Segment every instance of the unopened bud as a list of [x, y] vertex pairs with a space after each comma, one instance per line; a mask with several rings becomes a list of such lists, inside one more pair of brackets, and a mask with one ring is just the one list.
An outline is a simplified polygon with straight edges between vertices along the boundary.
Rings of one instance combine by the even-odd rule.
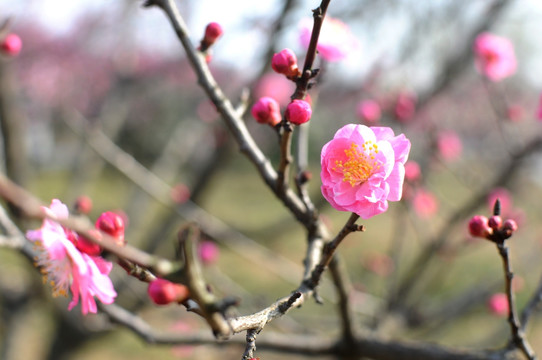
[[287, 120], [296, 125], [300, 125], [309, 121], [311, 117], [312, 113], [312, 109], [308, 102], [301, 100], [293, 100], [287, 107], [285, 114]]
[[274, 99], [270, 97], [262, 97], [254, 104], [251, 110], [251, 113], [258, 123], [267, 124], [274, 126], [278, 124], [282, 119], [278, 102]]
[[205, 34], [203, 38], [200, 43], [199, 50], [206, 53], [210, 46], [214, 44], [219, 37], [223, 34], [223, 30], [221, 24], [214, 22], [210, 22], [207, 26], [205, 30]]
[[92, 202], [91, 198], [87, 196], [81, 195], [76, 200], [74, 207], [76, 212], [80, 214], [89, 214], [92, 209]]
[[489, 226], [487, 217], [480, 215], [474, 215], [469, 222], [468, 226], [469, 232], [472, 236], [477, 237], [481, 237], [485, 238], [492, 233], [492, 230]]
[[494, 230], [494, 231], [499, 230], [502, 225], [503, 222], [501, 217], [497, 215], [492, 215], [488, 220], [488, 226]]
[[113, 212], [108, 211], [101, 214], [97, 220], [95, 225], [97, 229], [98, 229], [113, 237], [118, 245], [122, 246], [125, 245], [124, 233], [125, 231], [124, 221], [122, 217], [118, 214]]
[[281, 52], [273, 54], [271, 65], [274, 71], [280, 74], [283, 74], [288, 77], [296, 77], [300, 74], [297, 63], [297, 58], [295, 54], [292, 50], [288, 49], [283, 49]]
[[503, 223], [502, 228], [503, 230], [508, 237], [512, 235], [512, 233], [516, 231], [518, 228], [518, 226], [515, 220], [511, 219], [508, 219]]
[[3, 40], [0, 45], [0, 47], [3, 53], [9, 56], [14, 56], [18, 55], [22, 48], [22, 41], [20, 37], [16, 34], [12, 33], [6, 36]]
[[148, 287], [148, 294], [151, 299], [155, 304], [160, 305], [165, 305], [174, 302], [178, 303], [183, 302], [189, 297], [189, 290], [185, 285], [173, 283], [164, 279], [158, 278], [151, 282]]

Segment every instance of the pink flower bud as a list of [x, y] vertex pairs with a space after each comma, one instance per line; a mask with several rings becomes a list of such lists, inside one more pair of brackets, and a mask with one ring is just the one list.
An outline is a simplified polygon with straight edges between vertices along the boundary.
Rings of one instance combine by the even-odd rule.
[[89, 214], [92, 209], [92, 202], [91, 198], [87, 196], [81, 195], [76, 200], [74, 207], [75, 207], [75, 211], [80, 214]]
[[172, 188], [171, 191], [170, 195], [173, 201], [178, 204], [182, 204], [186, 202], [190, 199], [190, 191], [188, 187], [184, 184], [183, 183], [179, 183]]
[[511, 219], [507, 219], [503, 224], [503, 230], [511, 233], [517, 230], [518, 228], [518, 226], [515, 220]]
[[220, 24], [216, 22], [212, 22], [207, 25], [205, 32], [204, 41], [209, 44], [209, 45], [214, 43], [223, 33], [223, 30]]
[[285, 114], [287, 120], [296, 125], [300, 125], [309, 121], [311, 117], [312, 113], [311, 107], [309, 103], [303, 100], [293, 100], [287, 107]]
[[491, 312], [496, 315], [501, 316], [506, 315], [509, 309], [507, 296], [503, 293], [497, 293], [493, 295], [492, 295], [488, 301], [488, 306]]
[[219, 250], [217, 246], [214, 242], [210, 241], [200, 241], [198, 248], [198, 253], [199, 257], [203, 264], [211, 264], [217, 261], [219, 254]]
[[499, 230], [503, 222], [501, 217], [496, 215], [492, 215], [488, 220], [488, 226], [494, 230], [494, 231]]
[[364, 121], [368, 123], [373, 123], [378, 122], [381, 116], [381, 111], [380, 106], [377, 101], [371, 100], [364, 100], [359, 103], [357, 109], [357, 114], [361, 121]]
[[10, 33], [5, 37], [0, 45], [1, 48], [4, 53], [5, 54], [9, 56], [14, 56], [18, 55], [22, 48], [22, 42], [21, 38], [17, 35], [13, 33]]
[[97, 229], [98, 229], [113, 237], [118, 245], [125, 245], [124, 233], [125, 227], [123, 218], [119, 214], [112, 212], [108, 211], [101, 214], [97, 220], [95, 225]]
[[155, 304], [160, 305], [165, 305], [170, 303], [175, 302], [179, 303], [185, 301], [189, 296], [189, 291], [187, 287], [181, 284], [177, 284], [161, 278], [157, 278], [157, 279], [151, 282], [148, 287], [148, 294], [151, 299]]
[[270, 97], [262, 97], [254, 104], [251, 110], [251, 113], [258, 123], [267, 124], [274, 126], [278, 124], [281, 121], [282, 117], [280, 112], [280, 108], [276, 100]]
[[472, 236], [485, 238], [492, 233], [492, 229], [488, 226], [488, 218], [484, 216], [480, 215], [474, 215], [470, 220], [468, 226], [469, 232]]
[[271, 65], [274, 71], [280, 74], [284, 74], [288, 77], [295, 77], [299, 75], [299, 71], [297, 63], [297, 59], [295, 54], [292, 50], [288, 49], [285, 49], [273, 55]]

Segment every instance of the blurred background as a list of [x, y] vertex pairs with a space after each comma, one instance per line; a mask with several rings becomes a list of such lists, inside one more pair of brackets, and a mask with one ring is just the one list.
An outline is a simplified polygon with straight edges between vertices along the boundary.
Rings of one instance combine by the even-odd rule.
[[[330, 228], [336, 233], [349, 216], [327, 206], [320, 193], [319, 166], [321, 148], [344, 123], [388, 126], [412, 139], [412, 148], [403, 201], [390, 204], [389, 212], [363, 222], [368, 231], [350, 236], [340, 252], [347, 263], [354, 290], [351, 297], [358, 325], [393, 338], [420, 340], [468, 348], [494, 348], [505, 344], [509, 335], [505, 318], [491, 300], [503, 290], [502, 265], [493, 244], [469, 236], [465, 225], [475, 212], [488, 216], [496, 196], [503, 202], [503, 217], [516, 219], [520, 229], [511, 241], [520, 309], [530, 298], [542, 273], [540, 223], [542, 186], [541, 123], [537, 115], [542, 87], [542, 47], [538, 35], [542, 30], [542, 3], [535, 0], [420, 1], [406, 0], [331, 2], [328, 15], [344, 22], [349, 30], [329, 37], [349, 43], [340, 61], [316, 60], [321, 75], [309, 93], [313, 104], [309, 145], [310, 193]], [[48, 203], [53, 197], [73, 205], [82, 194], [92, 199], [91, 221], [108, 209], [120, 212], [128, 219], [126, 238], [130, 244], [171, 259], [176, 230], [186, 221], [197, 220], [205, 230], [207, 250], [201, 250], [207, 278], [219, 294], [241, 297], [240, 314], [255, 312], [294, 289], [300, 281], [306, 241], [304, 231], [272, 195], [235, 144], [210, 101], [205, 96], [165, 15], [157, 8], [142, 8], [142, 1], [106, 1], [0, 0], [0, 23], [9, 20], [9, 31], [19, 35], [24, 45], [16, 57], [2, 56], [0, 67], [0, 107], [3, 167], [9, 177]], [[104, 314], [82, 317], [78, 308], [67, 313], [65, 299], [53, 299], [30, 262], [11, 249], [0, 249], [0, 348], [3, 359], [240, 359], [242, 346], [151, 346], [127, 329], [112, 324]], [[213, 47], [210, 69], [232, 102], [249, 107], [244, 118], [254, 138], [276, 165], [278, 146], [275, 129], [255, 122], [249, 108], [261, 96], [272, 96], [285, 108], [294, 89], [293, 83], [271, 71], [270, 56], [286, 47], [295, 51], [301, 64], [306, 54], [299, 35], [319, 1], [182, 1], [178, 4], [197, 46], [209, 21], [221, 23], [225, 33]], [[149, 303], [144, 285], [116, 268], [113, 275], [119, 297], [116, 303], [139, 315], [161, 331], [183, 332], [206, 331], [203, 320], [176, 306], [158, 307]], [[273, 332], [339, 335], [340, 325], [335, 309], [336, 297], [330, 283], [323, 283], [324, 306], [309, 303], [268, 326]], [[484, 30], [509, 39], [514, 45], [518, 66], [516, 74], [496, 83], [477, 72], [473, 51], [474, 38]], [[538, 352], [542, 352], [540, 316], [533, 316], [527, 335]], [[256, 355], [267, 360], [285, 358], [265, 349]], [[23, 230], [40, 225], [20, 221]], [[378, 112], [368, 110], [367, 103], [377, 104]]]

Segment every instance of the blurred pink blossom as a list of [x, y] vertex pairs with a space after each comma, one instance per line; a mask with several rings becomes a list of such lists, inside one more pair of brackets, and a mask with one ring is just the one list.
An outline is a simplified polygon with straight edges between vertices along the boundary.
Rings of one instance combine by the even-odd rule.
[[373, 253], [368, 255], [367, 255], [363, 262], [363, 266], [368, 270], [379, 276], [385, 277], [392, 273], [394, 269], [394, 263], [392, 259], [387, 254], [379, 253]]
[[394, 111], [395, 117], [401, 122], [406, 122], [413, 118], [416, 108], [417, 97], [414, 93], [406, 92], [401, 92], [398, 96], [395, 106]]
[[411, 145], [409, 140], [403, 134], [395, 136], [392, 129], [387, 127], [369, 127], [362, 125], [349, 124], [338, 130], [333, 139], [324, 145], [321, 154], [321, 166], [322, 194], [335, 209], [342, 211], [351, 211], [366, 219], [386, 211], [388, 207], [388, 200], [398, 202], [401, 198], [405, 172], [404, 165], [408, 157]]
[[514, 74], [516, 72], [517, 64], [513, 46], [510, 40], [492, 34], [487, 32], [485, 32], [478, 35], [475, 41], [474, 48], [476, 57], [475, 62], [476, 68], [490, 80], [493, 81], [499, 81]]
[[508, 312], [509, 308], [508, 301], [506, 294], [502, 293], [495, 293], [489, 298], [488, 303], [489, 310], [494, 314], [500, 316], [505, 316]]
[[0, 44], [0, 48], [4, 54], [8, 55], [9, 56], [14, 56], [18, 55], [22, 48], [22, 41], [20, 37], [16, 34], [12, 33], [10, 33], [2, 40]]
[[460, 156], [462, 152], [462, 142], [459, 136], [453, 131], [443, 131], [437, 135], [437, 147], [441, 156], [443, 160], [448, 161], [452, 161], [457, 160]]
[[410, 160], [405, 163], [405, 179], [411, 182], [413, 182], [421, 178], [421, 169], [418, 163], [412, 160]]
[[538, 106], [537, 115], [537, 119], [541, 121], [542, 121], [542, 95], [541, 93]]
[[419, 188], [415, 193], [412, 200], [413, 209], [419, 217], [424, 219], [429, 218], [433, 216], [437, 213], [439, 206], [438, 200], [435, 195], [431, 192], [425, 189]]
[[256, 86], [254, 90], [254, 98], [258, 99], [259, 98], [267, 96], [273, 98], [282, 106], [286, 106], [291, 100], [290, 96], [292, 95], [295, 89], [295, 84], [287, 79], [282, 75], [275, 73], [270, 73], [263, 76], [259, 81]]
[[358, 103], [357, 110], [357, 114], [360, 119], [368, 124], [373, 124], [379, 121], [381, 116], [381, 111], [380, 106], [377, 101], [368, 99], [370, 100], [364, 100]]
[[[327, 16], [324, 20], [318, 41], [317, 49], [320, 56], [325, 60], [331, 62], [339, 61], [344, 59], [352, 49], [359, 47], [359, 42], [355, 36], [352, 33], [347, 25], [341, 21]], [[310, 19], [304, 19], [301, 23], [300, 41], [303, 47], [307, 49], [309, 45], [313, 26], [313, 21]]]
[[[70, 229], [65, 228], [53, 220], [45, 219], [40, 229], [28, 231], [25, 236], [35, 244], [38, 251], [36, 262], [41, 269], [46, 279], [53, 287], [53, 296], [67, 296], [70, 289], [72, 295], [72, 299], [68, 306], [68, 310], [73, 309], [81, 298], [81, 310], [84, 315], [98, 312], [94, 297], [98, 298], [103, 304], [111, 304], [117, 295], [108, 276], [113, 264], [98, 256], [91, 256], [78, 250], [75, 245], [78, 240], [78, 235]], [[55, 198], [49, 208], [42, 207], [47, 215], [60, 219], [68, 218], [68, 207]]]
[[524, 117], [524, 111], [522, 106], [515, 104], [508, 106], [507, 113], [507, 119], [513, 122], [520, 122]]
[[190, 190], [187, 185], [186, 185], [182, 183], [178, 183], [178, 184], [171, 188], [171, 192], [170, 195], [172, 200], [177, 204], [182, 204], [186, 202], [190, 199], [190, 194], [191, 196]]
[[507, 189], [500, 187], [491, 190], [488, 196], [487, 201], [488, 208], [492, 211], [496, 201], [498, 198], [500, 202], [501, 212], [502, 215], [506, 215], [510, 211], [512, 207], [512, 198], [510, 193]]
[[201, 241], [198, 245], [198, 253], [199, 257], [203, 264], [207, 264], [206, 265], [214, 263], [218, 260], [219, 254], [219, 249], [215, 242], [211, 241]]

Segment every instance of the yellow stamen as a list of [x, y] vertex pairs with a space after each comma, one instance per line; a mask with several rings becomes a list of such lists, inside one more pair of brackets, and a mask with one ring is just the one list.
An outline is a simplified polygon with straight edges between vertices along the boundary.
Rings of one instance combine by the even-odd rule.
[[380, 167], [375, 160], [375, 156], [378, 152], [378, 148], [377, 144], [371, 141], [367, 141], [361, 145], [362, 151], [361, 151], [356, 143], [352, 143], [350, 147], [344, 150], [344, 152], [348, 160], [344, 162], [340, 160], [336, 160], [334, 170], [343, 174], [343, 181], [350, 183], [352, 187], [362, 184], [372, 175], [374, 171], [380, 168]]

